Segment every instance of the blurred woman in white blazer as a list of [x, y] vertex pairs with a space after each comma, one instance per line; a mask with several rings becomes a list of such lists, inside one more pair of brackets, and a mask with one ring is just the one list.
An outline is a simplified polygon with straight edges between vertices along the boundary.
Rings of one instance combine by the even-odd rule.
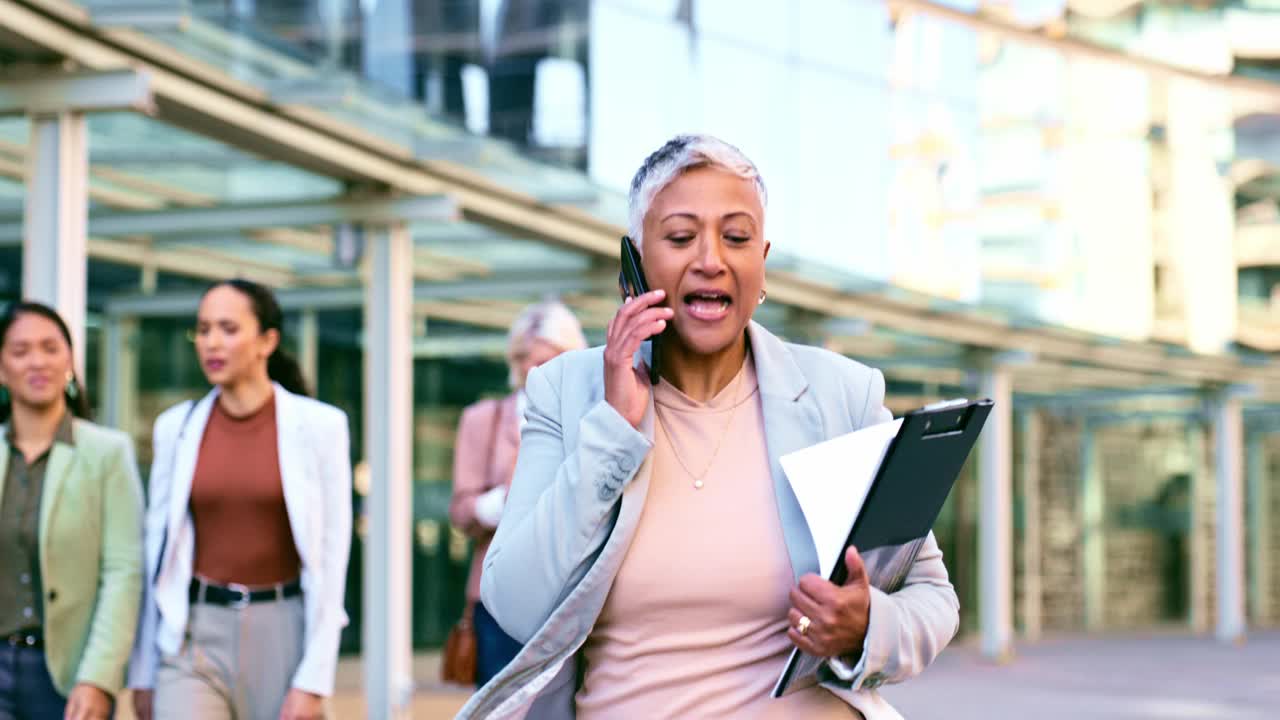
[[147, 575], [139, 632], [128, 676], [139, 720], [180, 718], [194, 720], [307, 720], [324, 717], [327, 697], [332, 694], [340, 634], [348, 619], [343, 606], [352, 518], [348, 423], [343, 411], [309, 398], [298, 365], [280, 349], [283, 314], [269, 288], [237, 278], [210, 287], [200, 302], [194, 340], [201, 367], [213, 388], [202, 400], [185, 402], [164, 412], [155, 423], [145, 540]]

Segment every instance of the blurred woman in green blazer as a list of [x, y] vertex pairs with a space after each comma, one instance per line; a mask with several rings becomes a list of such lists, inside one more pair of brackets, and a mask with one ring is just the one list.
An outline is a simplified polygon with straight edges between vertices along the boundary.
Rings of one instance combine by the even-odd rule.
[[75, 376], [69, 329], [53, 309], [36, 303], [16, 302], [0, 316], [0, 428], [6, 440], [0, 446], [0, 623], [0, 720], [94, 720], [111, 717], [114, 698], [122, 686], [138, 618], [142, 580], [142, 497], [131, 441], [125, 434], [89, 423], [85, 394]]

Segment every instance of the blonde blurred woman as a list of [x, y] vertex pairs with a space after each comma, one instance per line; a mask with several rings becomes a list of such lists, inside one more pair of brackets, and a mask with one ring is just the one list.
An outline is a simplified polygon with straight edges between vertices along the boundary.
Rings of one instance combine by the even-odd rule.
[[482, 686], [514, 657], [521, 646], [501, 629], [479, 601], [482, 562], [500, 518], [513, 475], [527, 400], [524, 390], [525, 381], [530, 371], [566, 351], [586, 348], [586, 342], [579, 322], [568, 308], [556, 301], [547, 301], [526, 307], [514, 322], [508, 334], [507, 358], [513, 392], [504, 398], [482, 400], [466, 408], [462, 415], [457, 436], [453, 475], [454, 490], [450, 508], [450, 521], [473, 539], [475, 544], [471, 570], [466, 589], [468, 612], [472, 612], [477, 640], [477, 686]]

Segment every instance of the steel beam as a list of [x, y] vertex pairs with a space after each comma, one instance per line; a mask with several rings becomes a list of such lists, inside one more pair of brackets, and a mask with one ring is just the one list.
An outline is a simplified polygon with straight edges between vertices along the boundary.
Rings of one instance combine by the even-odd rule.
[[508, 338], [502, 334], [484, 334], [473, 336], [447, 337], [425, 337], [415, 340], [413, 353], [416, 359], [444, 358], [467, 358], [486, 357], [494, 359], [503, 359], [508, 347]]
[[234, 148], [213, 146], [178, 147], [137, 144], [124, 147], [95, 148], [89, 153], [93, 166], [105, 166], [117, 168], [128, 168], [132, 166], [148, 167], [158, 165], [172, 165], [191, 164], [214, 170], [225, 170], [241, 166], [256, 165], [261, 161]]
[[1016, 401], [1019, 407], [1033, 407], [1062, 412], [1069, 412], [1094, 408], [1104, 408], [1149, 398], [1156, 398], [1187, 401], [1189, 406], [1193, 404], [1198, 407], [1201, 403], [1202, 389], [1197, 385], [1175, 386], [1164, 384], [1135, 389], [1117, 390], [1087, 390], [1042, 397], [1023, 395]]
[[1205, 419], [1203, 408], [1189, 408], [1185, 410], [1151, 411], [1141, 411], [1114, 413], [1092, 413], [1085, 415], [1092, 426], [1099, 428], [1110, 426], [1163, 421], [1185, 421], [1191, 419]]
[[[496, 298], [523, 298], [536, 299], [549, 295], [558, 295], [579, 292], [610, 292], [616, 288], [616, 273], [562, 272], [532, 273], [528, 272], [495, 274], [481, 278], [444, 282], [419, 283], [413, 290], [413, 300], [458, 300]], [[118, 296], [107, 301], [105, 310], [107, 314], [137, 315], [141, 317], [167, 317], [192, 315], [198, 305], [200, 293], [164, 293], [166, 294]], [[277, 296], [284, 310], [330, 310], [358, 308], [363, 306], [366, 296], [358, 286], [332, 288], [295, 288], [279, 290]]]
[[149, 72], [134, 70], [120, 70], [99, 72], [44, 73], [0, 83], [0, 115], [35, 115], [71, 112], [129, 111], [150, 112], [154, 110]]
[[[446, 222], [456, 219], [457, 209], [453, 201], [444, 195], [372, 200], [334, 199], [294, 203], [269, 203], [246, 205], [178, 208], [155, 210], [93, 212], [89, 218], [89, 234], [102, 238], [148, 236], [196, 236], [254, 229], [300, 227], [346, 223], [381, 223], [427, 221]], [[20, 235], [15, 223], [0, 223], [0, 245], [14, 243]]]

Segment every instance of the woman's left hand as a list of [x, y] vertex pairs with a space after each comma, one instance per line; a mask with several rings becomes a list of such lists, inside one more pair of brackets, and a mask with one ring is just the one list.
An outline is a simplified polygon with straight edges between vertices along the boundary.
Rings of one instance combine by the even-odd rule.
[[[861, 655], [869, 621], [870, 599], [870, 584], [861, 558], [855, 548], [849, 547], [845, 556], [848, 578], [842, 587], [814, 574], [806, 574], [790, 594], [792, 607], [788, 616], [789, 624], [788, 637], [798, 649], [814, 657], [825, 658]], [[799, 631], [805, 625], [805, 633]]]
[[110, 695], [105, 691], [95, 686], [85, 683], [81, 683], [74, 686], [69, 696], [64, 716], [64, 720], [108, 720], [112, 713], [112, 700]]
[[295, 688], [289, 691], [279, 715], [279, 720], [324, 720], [324, 697], [302, 690]]

